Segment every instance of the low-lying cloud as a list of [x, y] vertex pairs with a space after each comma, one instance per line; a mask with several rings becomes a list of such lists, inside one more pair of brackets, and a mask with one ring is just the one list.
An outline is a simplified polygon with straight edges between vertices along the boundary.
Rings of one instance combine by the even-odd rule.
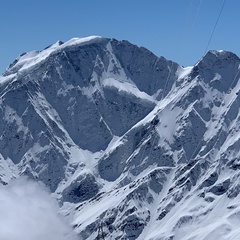
[[72, 230], [64, 220], [58, 213], [59, 209], [57, 203], [51, 198], [49, 193], [41, 186], [37, 183], [22, 178], [11, 182], [6, 186], [0, 186], [0, 239], [3, 240], [77, 240], [76, 236], [71, 235]]

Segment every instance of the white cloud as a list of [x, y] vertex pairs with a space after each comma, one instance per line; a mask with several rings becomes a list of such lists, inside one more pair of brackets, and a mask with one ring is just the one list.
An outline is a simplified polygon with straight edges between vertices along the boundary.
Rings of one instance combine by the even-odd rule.
[[0, 186], [0, 239], [3, 240], [74, 240], [79, 239], [68, 234], [73, 231], [58, 213], [59, 209], [56, 201], [51, 198], [49, 193], [41, 186], [34, 182], [22, 178], [12, 181], [8, 186]]

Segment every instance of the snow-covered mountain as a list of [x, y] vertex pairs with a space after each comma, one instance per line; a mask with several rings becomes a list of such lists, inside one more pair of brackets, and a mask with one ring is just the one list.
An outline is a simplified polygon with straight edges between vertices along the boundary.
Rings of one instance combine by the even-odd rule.
[[12, 179], [24, 175], [44, 183], [59, 201], [63, 214], [69, 217], [80, 239], [99, 239], [182, 240], [240, 239], [240, 231], [238, 227], [240, 220], [240, 181], [240, 131], [239, 95], [240, 87], [239, 75], [240, 59], [235, 54], [225, 51], [209, 51], [195, 66], [185, 68], [162, 57], [159, 58], [146, 49], [124, 41], [99, 37], [90, 37], [82, 39], [75, 38], [65, 43], [60, 41], [41, 51], [34, 51], [22, 54], [13, 62], [0, 78], [0, 179], [2, 184], [7, 184]]

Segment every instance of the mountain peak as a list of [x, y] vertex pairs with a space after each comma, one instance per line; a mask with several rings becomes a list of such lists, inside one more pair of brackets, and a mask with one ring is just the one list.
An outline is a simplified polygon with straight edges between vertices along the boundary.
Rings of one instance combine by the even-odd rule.
[[80, 45], [84, 44], [88, 44], [98, 42], [102, 40], [106, 39], [106, 38], [99, 36], [88, 36], [90, 37], [79, 38], [75, 37], [77, 38], [73, 38], [71, 39], [62, 45], [64, 46], [77, 45], [82, 44]]
[[39, 63], [48, 58], [52, 53], [60, 50], [60, 51], [67, 47], [76, 46], [80, 46], [88, 44], [96, 43], [107, 40], [108, 39], [100, 36], [88, 36], [90, 37], [78, 38], [73, 38], [68, 41], [64, 43], [62, 41], [58, 41], [55, 43], [47, 47], [40, 51], [36, 51], [36, 50], [25, 53], [23, 53], [12, 62], [3, 74], [3, 76], [6, 76], [17, 72], [20, 71], [30, 70], [30, 68], [35, 66]]
[[239, 57], [235, 54], [229, 51], [221, 50], [209, 50], [202, 58], [193, 68], [192, 72], [192, 76], [199, 76], [204, 82], [209, 83], [211, 87], [217, 88], [220, 92], [227, 92], [230, 88], [234, 87], [236, 83], [235, 79], [239, 71], [239, 67], [240, 61]]
[[198, 65], [200, 64], [209, 65], [209, 67], [211, 67], [217, 63], [223, 62], [227, 62], [228, 64], [233, 61], [238, 61], [240, 60], [238, 56], [230, 51], [222, 50], [209, 50], [198, 63]]
[[224, 50], [209, 50], [208, 53], [211, 54], [212, 54], [219, 58], [233, 57], [237, 57], [238, 59], [237, 55], [230, 51]]

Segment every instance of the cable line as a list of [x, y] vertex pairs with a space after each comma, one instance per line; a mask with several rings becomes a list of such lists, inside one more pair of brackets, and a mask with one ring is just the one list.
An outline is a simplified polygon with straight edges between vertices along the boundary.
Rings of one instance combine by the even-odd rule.
[[[215, 24], [213, 30], [211, 34], [208, 42], [203, 56], [205, 55], [211, 42], [213, 36], [220, 19], [222, 13], [227, 0], [224, 0], [224, 1], [221, 8], [219, 13]], [[194, 149], [193, 154], [192, 152], [190, 159], [188, 160], [191, 160], [194, 156], [196, 153], [198, 148], [199, 148], [202, 141], [200, 140], [197, 145]], [[239, 73], [239, 68], [230, 86], [230, 88], [231, 88], [237, 77]], [[222, 129], [221, 129], [219, 134], [213, 147], [215, 146], [222, 131]], [[225, 98], [224, 96], [221, 103], [222, 104], [224, 102]]]
[[192, 29], [194, 29], [196, 23], [199, 15], [203, 0], [201, 0], [199, 3], [195, 17], [195, 18], [192, 25]]
[[211, 42], [213, 36], [219, 21], [224, 8], [225, 4], [227, 0], [223, 0], [225, 1], [223, 3], [217, 19], [212, 32], [210, 36], [209, 40], [207, 44], [207, 46], [205, 50], [204, 55], [205, 55]]

